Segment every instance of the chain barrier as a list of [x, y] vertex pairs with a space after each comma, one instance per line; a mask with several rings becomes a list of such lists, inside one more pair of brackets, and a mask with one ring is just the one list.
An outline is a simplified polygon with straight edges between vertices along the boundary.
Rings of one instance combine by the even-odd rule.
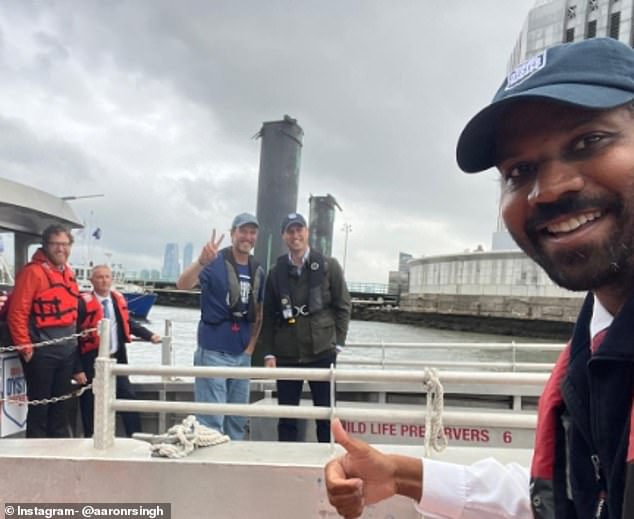
[[4, 347], [0, 347], [0, 353], [4, 353], [8, 352], [19, 351], [25, 348], [38, 348], [42, 347], [61, 343], [66, 342], [70, 340], [89, 335], [93, 333], [97, 332], [97, 328], [90, 328], [66, 337], [57, 338], [30, 344], [12, 345]]
[[57, 396], [46, 399], [24, 400], [20, 400], [16, 398], [0, 398], [0, 403], [6, 402], [8, 404], [27, 406], [35, 406], [53, 404], [81, 396], [83, 393], [92, 388], [92, 383], [90, 383], [65, 395]]
[[[46, 399], [38, 399], [29, 401], [21, 400], [14, 398], [0, 398], [0, 403], [4, 403], [18, 405], [35, 406], [53, 404], [81, 396], [86, 391], [92, 388], [92, 383], [84, 386], [65, 395], [56, 396]], [[90, 328], [80, 332], [64, 337], [52, 339], [31, 344], [11, 345], [4, 347], [0, 347], [0, 353], [15, 352], [28, 347], [37, 348], [58, 344], [74, 339], [86, 336], [97, 332], [97, 328]]]

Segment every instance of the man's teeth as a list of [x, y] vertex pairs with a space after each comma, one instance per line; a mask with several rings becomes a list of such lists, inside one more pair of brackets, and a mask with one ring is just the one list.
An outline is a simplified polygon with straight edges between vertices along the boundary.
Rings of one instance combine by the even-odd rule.
[[567, 220], [554, 224], [548, 225], [547, 230], [551, 233], [557, 233], [570, 232], [575, 230], [584, 224], [600, 217], [602, 212], [598, 211], [595, 211], [593, 212], [579, 215], [572, 217]]

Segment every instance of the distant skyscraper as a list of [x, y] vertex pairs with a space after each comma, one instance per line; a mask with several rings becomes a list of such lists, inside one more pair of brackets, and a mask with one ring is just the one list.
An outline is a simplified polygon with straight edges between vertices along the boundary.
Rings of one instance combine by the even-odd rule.
[[408, 253], [399, 252], [399, 262], [398, 271], [402, 273], [406, 273], [410, 271], [409, 270], [408, 264], [409, 260], [413, 259], [413, 255]]
[[187, 242], [184, 247], [183, 252], [183, 261], [182, 265], [183, 269], [184, 269], [193, 263], [193, 243], [191, 242]]
[[179, 248], [177, 243], [168, 243], [165, 247], [164, 262], [162, 272], [162, 279], [167, 280], [175, 280], [180, 276], [179, 253]]

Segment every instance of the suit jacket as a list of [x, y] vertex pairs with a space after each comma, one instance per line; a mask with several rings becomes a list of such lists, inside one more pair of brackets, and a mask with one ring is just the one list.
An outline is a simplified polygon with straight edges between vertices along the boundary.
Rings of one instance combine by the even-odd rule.
[[[126, 338], [124, 334], [123, 317], [116, 298], [112, 297], [111, 299], [117, 323], [117, 329], [118, 349], [114, 356], [118, 363], [127, 364], [128, 360], [127, 351]], [[93, 350], [81, 355], [78, 348], [78, 353], [83, 370], [90, 380], [94, 375], [94, 362], [98, 354], [98, 350]], [[133, 319], [129, 318], [130, 333], [135, 336], [145, 340], [150, 340], [153, 334], [153, 332]], [[86, 313], [86, 304], [83, 298], [79, 296], [78, 315], [78, 324], [84, 321]]]

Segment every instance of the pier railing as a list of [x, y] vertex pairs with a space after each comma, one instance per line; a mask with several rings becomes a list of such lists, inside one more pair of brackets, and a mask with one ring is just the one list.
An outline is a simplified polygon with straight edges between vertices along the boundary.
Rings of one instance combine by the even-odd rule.
[[[148, 367], [119, 364], [109, 357], [109, 320], [103, 320], [100, 324], [100, 348], [95, 367], [96, 374], [93, 384], [95, 396], [95, 413], [94, 444], [97, 449], [105, 449], [114, 445], [115, 411], [155, 412], [159, 413], [176, 412], [182, 413], [238, 415], [256, 417], [283, 417], [313, 419], [330, 419], [337, 417], [346, 420], [381, 420], [409, 424], [429, 424], [429, 411], [425, 408], [406, 410], [383, 407], [376, 408], [339, 406], [335, 403], [334, 392], [335, 383], [393, 383], [418, 385], [424, 393], [423, 384], [429, 380], [430, 370], [389, 369], [383, 364], [382, 369], [346, 368], [342, 367], [327, 369], [189, 367], [164, 366]], [[135, 400], [116, 399], [116, 375], [154, 375], [166, 380], [176, 376], [274, 380], [285, 379], [331, 381], [332, 403], [330, 408], [274, 405], [232, 404], [213, 404], [209, 403]], [[510, 388], [531, 387], [537, 393], [546, 382], [548, 375], [544, 373], [463, 371], [442, 371], [437, 375], [443, 384], [455, 385], [508, 387], [510, 395], [515, 391]], [[464, 425], [534, 429], [536, 423], [536, 415], [514, 412], [487, 412], [479, 409], [475, 412], [456, 410], [442, 412], [442, 419], [446, 425]], [[169, 340], [165, 340], [163, 360], [169, 359]]]

